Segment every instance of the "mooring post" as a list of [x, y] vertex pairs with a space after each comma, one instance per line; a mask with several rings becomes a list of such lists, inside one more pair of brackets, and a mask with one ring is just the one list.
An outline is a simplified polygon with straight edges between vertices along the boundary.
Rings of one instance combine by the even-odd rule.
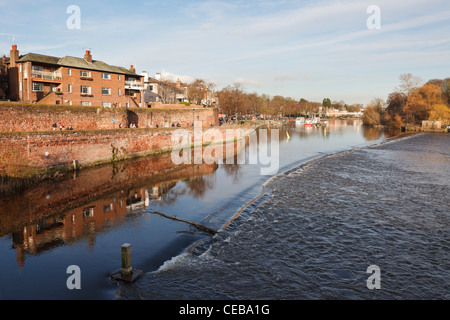
[[124, 243], [121, 247], [121, 269], [116, 271], [110, 275], [113, 279], [118, 280], [129, 282], [133, 282], [144, 274], [142, 270], [133, 269], [132, 264], [132, 260], [131, 243]]
[[74, 158], [73, 163], [74, 170], [77, 170], [78, 166], [78, 160], [75, 160]]
[[127, 243], [126, 243], [121, 246], [121, 271], [122, 275], [129, 275], [132, 271], [132, 264], [131, 257], [132, 259], [131, 250], [131, 244]]

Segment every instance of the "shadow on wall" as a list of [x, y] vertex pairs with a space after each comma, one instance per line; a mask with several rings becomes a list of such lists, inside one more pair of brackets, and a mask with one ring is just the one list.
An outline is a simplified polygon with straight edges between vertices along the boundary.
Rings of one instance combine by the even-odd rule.
[[133, 127], [138, 128], [139, 117], [138, 116], [134, 111], [128, 110], [127, 111], [127, 119], [128, 127]]

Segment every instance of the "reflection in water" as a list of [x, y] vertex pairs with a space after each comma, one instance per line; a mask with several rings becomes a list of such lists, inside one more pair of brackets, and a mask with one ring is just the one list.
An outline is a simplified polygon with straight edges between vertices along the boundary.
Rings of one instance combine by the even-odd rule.
[[371, 141], [379, 139], [383, 136], [387, 138], [399, 135], [400, 133], [400, 129], [394, 128], [373, 127], [369, 126], [362, 126], [363, 135], [364, 137], [367, 141]]
[[[9, 198], [0, 199], [0, 206], [2, 210], [0, 217], [0, 236], [12, 234], [13, 247], [17, 252], [17, 262], [23, 268], [26, 254], [37, 255], [56, 247], [82, 239], [88, 239], [90, 247], [94, 247], [96, 235], [104, 229], [123, 222], [128, 214], [141, 211], [153, 203], [170, 204], [175, 202], [178, 195], [189, 194], [200, 198], [207, 189], [213, 187], [214, 179], [207, 178], [218, 168], [218, 164], [184, 165], [172, 168], [169, 154], [157, 158], [134, 160], [112, 166], [105, 166], [80, 172], [77, 177], [70, 177], [51, 183], [43, 183], [19, 195]], [[182, 188], [175, 192], [171, 192], [179, 181], [184, 181]]]

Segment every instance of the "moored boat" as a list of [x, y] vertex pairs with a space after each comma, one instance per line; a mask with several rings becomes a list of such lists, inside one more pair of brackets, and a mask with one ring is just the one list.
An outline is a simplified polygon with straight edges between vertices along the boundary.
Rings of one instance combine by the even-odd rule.
[[295, 124], [304, 124], [305, 122], [305, 118], [303, 117], [297, 117], [295, 121]]

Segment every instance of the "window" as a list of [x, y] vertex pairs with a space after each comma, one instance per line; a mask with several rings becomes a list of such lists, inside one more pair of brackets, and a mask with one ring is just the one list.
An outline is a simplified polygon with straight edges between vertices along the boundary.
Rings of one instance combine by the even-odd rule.
[[111, 107], [111, 103], [109, 102], [102, 102], [102, 107], [109, 107], [110, 108]]
[[83, 208], [83, 219], [90, 218], [94, 217], [94, 208], [96, 207], [92, 206], [91, 207]]
[[72, 105], [72, 101], [67, 101], [67, 103], [68, 105]]
[[43, 83], [35, 82], [33, 82], [32, 85], [32, 91], [41, 92], [45, 91], [44, 90], [44, 86]]
[[110, 95], [111, 93], [111, 89], [109, 88], [102, 88], [102, 94], [105, 95]]
[[121, 80], [121, 76], [119, 74], [118, 76], [118, 80]]
[[60, 104], [60, 100], [56, 100], [55, 103], [55, 104], [59, 105]]
[[153, 91], [153, 85], [149, 85], [149, 90], [152, 91]]
[[87, 101], [81, 101], [81, 105], [84, 106], [91, 106], [91, 102]]
[[91, 87], [85, 86], [81, 86], [81, 94], [91, 94]]
[[71, 69], [68, 69], [68, 75], [71, 76]]
[[58, 86], [54, 84], [50, 84], [50, 91], [52, 92], [56, 92], [58, 87]]
[[106, 73], [102, 73], [102, 79], [106, 79], [110, 80], [111, 79], [111, 75]]
[[72, 93], [72, 85], [68, 85], [68, 93]]
[[91, 73], [92, 72], [88, 71], [81, 70], [80, 72], [80, 76], [83, 77], [91, 77]]
[[121, 89], [119, 87], [118, 92], [119, 97], [121, 94]]
[[42, 66], [38, 66], [32, 65], [32, 77], [41, 78], [43, 78], [43, 73], [44, 71]]

